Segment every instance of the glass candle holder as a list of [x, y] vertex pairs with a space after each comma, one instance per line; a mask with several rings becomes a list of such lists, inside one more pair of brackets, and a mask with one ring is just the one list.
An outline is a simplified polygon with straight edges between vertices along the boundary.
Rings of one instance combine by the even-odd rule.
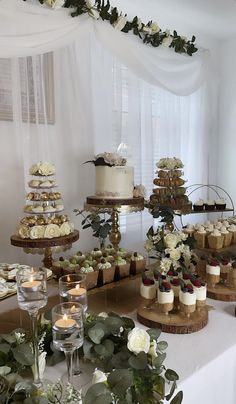
[[47, 273], [46, 269], [40, 268], [35, 268], [33, 267], [28, 269], [24, 268], [18, 270], [16, 274], [17, 288], [17, 294], [18, 304], [21, 309], [28, 311], [31, 320], [31, 324], [33, 340], [34, 370], [34, 384], [39, 387], [41, 384], [38, 359], [39, 355], [38, 346], [37, 323], [37, 317], [39, 309], [43, 307], [47, 304]]
[[[59, 279], [59, 290], [60, 298], [61, 302], [75, 302], [80, 303], [83, 307], [84, 315], [87, 310], [88, 306], [87, 298], [86, 279], [86, 275], [74, 274], [70, 274], [63, 276]], [[79, 353], [77, 349], [74, 354], [74, 365], [73, 369], [74, 375], [80, 375], [81, 373], [79, 357]]]
[[83, 345], [84, 338], [83, 319], [83, 306], [76, 302], [67, 302], [59, 304], [52, 309], [52, 314], [53, 344], [55, 348], [64, 352], [66, 357], [67, 364], [68, 382], [73, 385], [73, 352], [77, 349]]

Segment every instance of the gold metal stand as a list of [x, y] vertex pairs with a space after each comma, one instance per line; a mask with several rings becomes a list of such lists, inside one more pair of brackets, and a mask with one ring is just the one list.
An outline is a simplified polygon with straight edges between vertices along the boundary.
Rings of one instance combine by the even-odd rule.
[[93, 197], [87, 197], [87, 201], [84, 206], [85, 210], [90, 211], [102, 211], [102, 209], [106, 209], [106, 212], [110, 211], [112, 222], [112, 226], [110, 235], [109, 239], [116, 251], [118, 250], [120, 241], [121, 239], [121, 235], [119, 227], [119, 213], [123, 213], [125, 214], [137, 212], [144, 210], [144, 198], [141, 197], [125, 199], [104, 199], [98, 198], [91, 196]]

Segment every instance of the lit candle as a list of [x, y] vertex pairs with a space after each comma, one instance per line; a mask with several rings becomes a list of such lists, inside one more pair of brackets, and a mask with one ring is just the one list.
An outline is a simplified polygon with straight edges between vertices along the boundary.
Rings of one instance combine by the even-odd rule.
[[62, 319], [58, 319], [55, 323], [55, 325], [57, 328], [66, 329], [74, 327], [76, 325], [76, 321], [70, 318], [68, 318], [66, 314], [64, 314]]
[[72, 296], [80, 296], [84, 294], [86, 294], [86, 289], [82, 287], [81, 288], [79, 284], [77, 284], [76, 287], [69, 290], [68, 289], [68, 294], [70, 294]]
[[31, 280], [29, 281], [23, 282], [21, 285], [21, 289], [26, 292], [36, 292], [39, 288], [41, 284], [41, 282], [33, 279], [33, 277], [29, 279]]

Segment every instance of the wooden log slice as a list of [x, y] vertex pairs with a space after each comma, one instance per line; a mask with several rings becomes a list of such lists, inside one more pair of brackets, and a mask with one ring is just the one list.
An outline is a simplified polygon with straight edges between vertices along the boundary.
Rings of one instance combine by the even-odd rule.
[[79, 232], [78, 230], [74, 230], [73, 232], [68, 235], [63, 236], [50, 239], [23, 239], [20, 237], [16, 235], [11, 236], [11, 244], [18, 247], [27, 248], [44, 248], [56, 246], [61, 246], [69, 244], [74, 242], [78, 240], [79, 238]]
[[86, 201], [88, 205], [105, 206], [119, 206], [123, 205], [134, 206], [138, 205], [141, 208], [145, 207], [144, 206], [144, 199], [143, 197], [129, 198], [123, 198], [125, 199], [117, 198], [111, 198], [113, 199], [105, 198], [101, 198], [94, 196], [90, 196], [86, 198]]
[[188, 318], [178, 310], [179, 311], [174, 310], [169, 313], [169, 315], [166, 315], [160, 312], [158, 305], [154, 301], [146, 300], [146, 304], [144, 303], [141, 304], [137, 311], [137, 317], [138, 321], [148, 327], [158, 327], [164, 332], [175, 334], [188, 334], [199, 331], [207, 325], [208, 321], [208, 310], [206, 306], [200, 311], [196, 311]]
[[207, 286], [207, 297], [215, 300], [224, 301], [235, 302], [236, 300], [236, 288], [231, 288], [223, 284], [219, 283], [213, 288], [209, 286]]

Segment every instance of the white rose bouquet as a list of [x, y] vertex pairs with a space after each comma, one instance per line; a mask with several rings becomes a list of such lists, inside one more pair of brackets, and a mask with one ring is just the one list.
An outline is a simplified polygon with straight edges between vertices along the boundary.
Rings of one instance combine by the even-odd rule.
[[154, 231], [152, 226], [147, 233], [147, 239], [144, 246], [147, 251], [150, 255], [150, 258], [157, 258], [159, 262], [159, 269], [162, 274], [166, 275], [170, 270], [179, 272], [184, 270], [188, 272], [192, 272], [197, 263], [197, 256], [191, 252], [191, 248], [192, 242], [187, 235], [180, 231], [176, 231], [170, 232], [162, 227]]

